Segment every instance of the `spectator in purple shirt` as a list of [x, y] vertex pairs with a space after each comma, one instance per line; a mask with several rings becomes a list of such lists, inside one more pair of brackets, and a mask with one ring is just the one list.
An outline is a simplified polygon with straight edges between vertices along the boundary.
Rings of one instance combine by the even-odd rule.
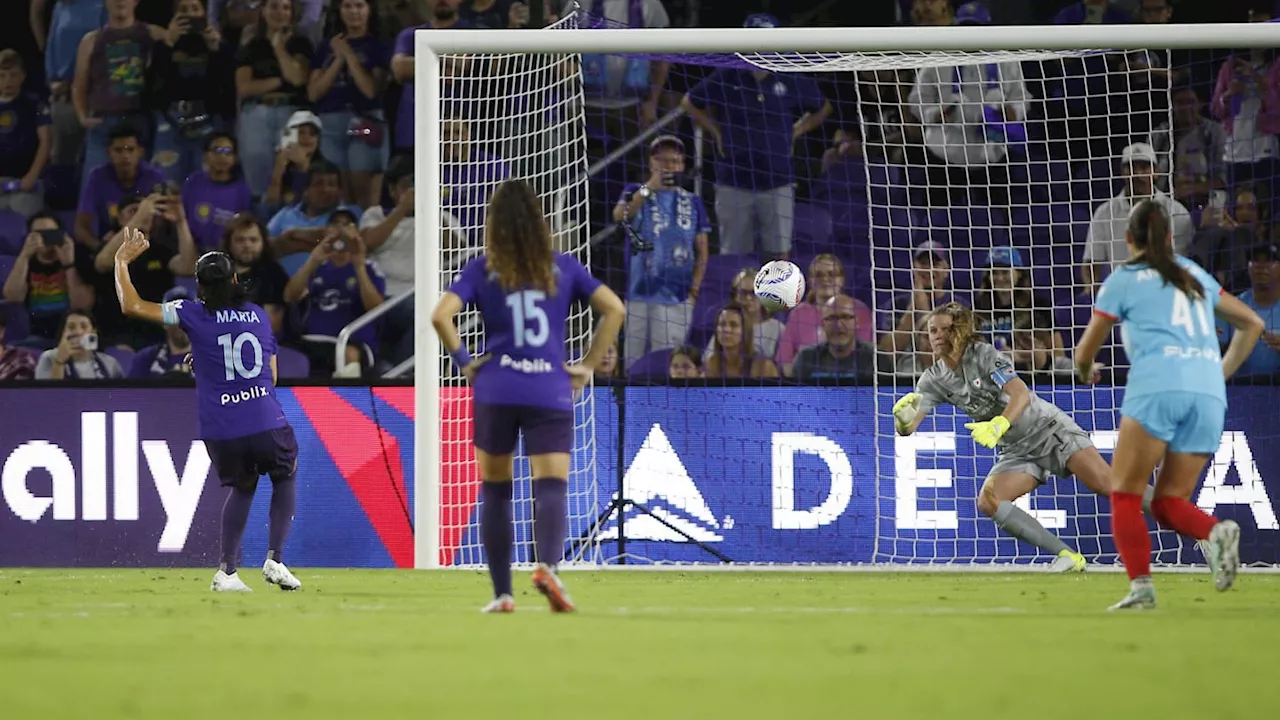
[[[414, 32], [420, 29], [462, 29], [472, 27], [470, 23], [459, 15], [458, 9], [462, 0], [427, 0], [431, 10], [431, 17], [424, 25], [404, 29], [397, 37], [391, 64], [392, 77], [403, 86], [395, 130], [395, 149], [400, 150], [410, 150], [414, 147], [415, 118], [414, 85], [415, 70], [414, 57]], [[464, 61], [453, 59], [442, 67], [441, 76], [445, 83], [462, 75], [464, 70]], [[443, 92], [448, 92], [447, 86]]]
[[119, 213], [119, 202], [127, 195], [148, 195], [162, 188], [165, 182], [164, 175], [155, 167], [143, 161], [144, 151], [140, 132], [131, 125], [121, 124], [110, 129], [108, 147], [109, 162], [100, 166], [89, 168], [77, 209], [75, 233], [76, 240], [87, 248], [96, 251], [101, 247], [105, 235], [113, 230], [113, 224]]
[[41, 97], [21, 91], [27, 76], [21, 55], [16, 50], [8, 49], [0, 52], [0, 194], [0, 209], [8, 209], [29, 217], [43, 208], [43, 191], [38, 185], [50, 157], [52, 142], [51, 119], [48, 105]]
[[730, 69], [715, 73], [687, 93], [682, 104], [695, 122], [706, 130], [716, 151], [716, 215], [720, 230], [721, 253], [754, 253], [758, 248], [765, 256], [786, 259], [791, 247], [794, 210], [794, 176], [792, 148], [796, 141], [821, 125], [833, 110], [812, 77], [790, 74], [777, 74], [763, 70]]
[[222, 35], [206, 20], [203, 0], [176, 0], [174, 17], [163, 38], [153, 49], [149, 78], [149, 105], [153, 111], [156, 128], [152, 162], [173, 182], [180, 182], [201, 169], [207, 138], [223, 126], [223, 113], [234, 113], [234, 95], [229, 92], [234, 76], [232, 56], [221, 49]]
[[221, 241], [224, 229], [238, 214], [249, 211], [252, 207], [252, 194], [246, 182], [237, 171], [237, 144], [234, 137], [225, 133], [214, 133], [205, 140], [204, 163], [205, 169], [190, 176], [182, 190], [184, 208], [197, 246], [202, 251], [217, 247]]
[[[386, 289], [385, 279], [375, 262], [367, 259], [365, 246], [357, 227], [357, 217], [349, 211], [338, 210], [331, 215], [324, 235], [304, 264], [290, 279], [283, 296], [286, 302], [293, 303], [309, 298], [309, 305], [303, 338], [313, 373], [323, 376], [334, 373], [334, 341], [343, 328], [384, 301]], [[345, 358], [346, 365], [366, 366], [376, 342], [376, 324], [370, 324], [355, 332]]]
[[245, 177], [256, 198], [263, 196], [267, 191], [278, 146], [287, 122], [296, 110], [307, 103], [306, 90], [313, 50], [312, 43], [305, 37], [294, 32], [295, 10], [292, 0], [265, 0], [261, 18], [251, 39], [239, 48], [235, 81], [238, 99], [241, 104], [239, 123], [240, 156]]
[[1054, 24], [1127, 24], [1133, 21], [1127, 12], [1111, 3], [1110, 0], [1082, 0], [1062, 9], [1054, 18]]
[[[126, 377], [133, 379], [143, 379], [176, 374], [180, 376], [191, 376], [191, 367], [187, 359], [191, 352], [191, 342], [185, 331], [177, 325], [164, 325], [165, 339], [161, 342], [141, 349], [133, 358]], [[168, 303], [177, 300], [190, 300], [191, 296], [186, 287], [176, 286], [163, 294], [163, 302]]]
[[322, 151], [325, 157], [339, 166], [346, 175], [347, 199], [358, 206], [367, 207], [377, 204], [381, 196], [381, 181], [389, 156], [390, 139], [382, 106], [382, 95], [387, 83], [391, 48], [370, 32], [378, 23], [376, 5], [370, 0], [342, 0], [331, 10], [332, 36], [320, 42], [308, 87], [308, 95], [322, 123]]

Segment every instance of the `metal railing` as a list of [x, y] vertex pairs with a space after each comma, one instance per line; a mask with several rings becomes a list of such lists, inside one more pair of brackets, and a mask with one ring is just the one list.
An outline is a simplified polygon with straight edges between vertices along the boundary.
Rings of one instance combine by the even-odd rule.
[[416, 292], [411, 289], [404, 293], [388, 298], [383, 302], [354, 320], [340, 331], [335, 342], [335, 369], [340, 370], [345, 367], [346, 349], [353, 334], [377, 320], [407, 299], [412, 299]]

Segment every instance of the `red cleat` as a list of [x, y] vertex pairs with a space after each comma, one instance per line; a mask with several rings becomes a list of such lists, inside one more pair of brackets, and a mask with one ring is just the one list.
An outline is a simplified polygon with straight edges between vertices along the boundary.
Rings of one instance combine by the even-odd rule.
[[532, 581], [535, 588], [548, 599], [552, 612], [561, 613], [574, 612], [576, 608], [556, 573], [548, 566], [544, 564], [538, 564], [532, 574]]

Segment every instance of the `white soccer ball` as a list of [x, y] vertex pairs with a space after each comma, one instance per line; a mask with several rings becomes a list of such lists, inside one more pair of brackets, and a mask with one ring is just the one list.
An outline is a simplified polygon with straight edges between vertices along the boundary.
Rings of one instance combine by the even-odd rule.
[[789, 261], [775, 260], [764, 265], [757, 274], [754, 281], [754, 292], [763, 307], [772, 312], [792, 309], [803, 300], [806, 288], [805, 279], [799, 267]]

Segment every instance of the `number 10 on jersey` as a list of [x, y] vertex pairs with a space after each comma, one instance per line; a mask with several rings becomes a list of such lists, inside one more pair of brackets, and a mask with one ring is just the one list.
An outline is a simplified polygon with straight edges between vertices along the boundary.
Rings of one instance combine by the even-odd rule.
[[[230, 382], [238, 377], [244, 379], [254, 379], [261, 374], [263, 367], [263, 351], [260, 343], [254, 334], [246, 331], [241, 333], [233, 338], [232, 334], [225, 334], [218, 336], [217, 341], [223, 352], [225, 379]], [[244, 349], [247, 344], [252, 350], [252, 365], [246, 366], [244, 359]]]

